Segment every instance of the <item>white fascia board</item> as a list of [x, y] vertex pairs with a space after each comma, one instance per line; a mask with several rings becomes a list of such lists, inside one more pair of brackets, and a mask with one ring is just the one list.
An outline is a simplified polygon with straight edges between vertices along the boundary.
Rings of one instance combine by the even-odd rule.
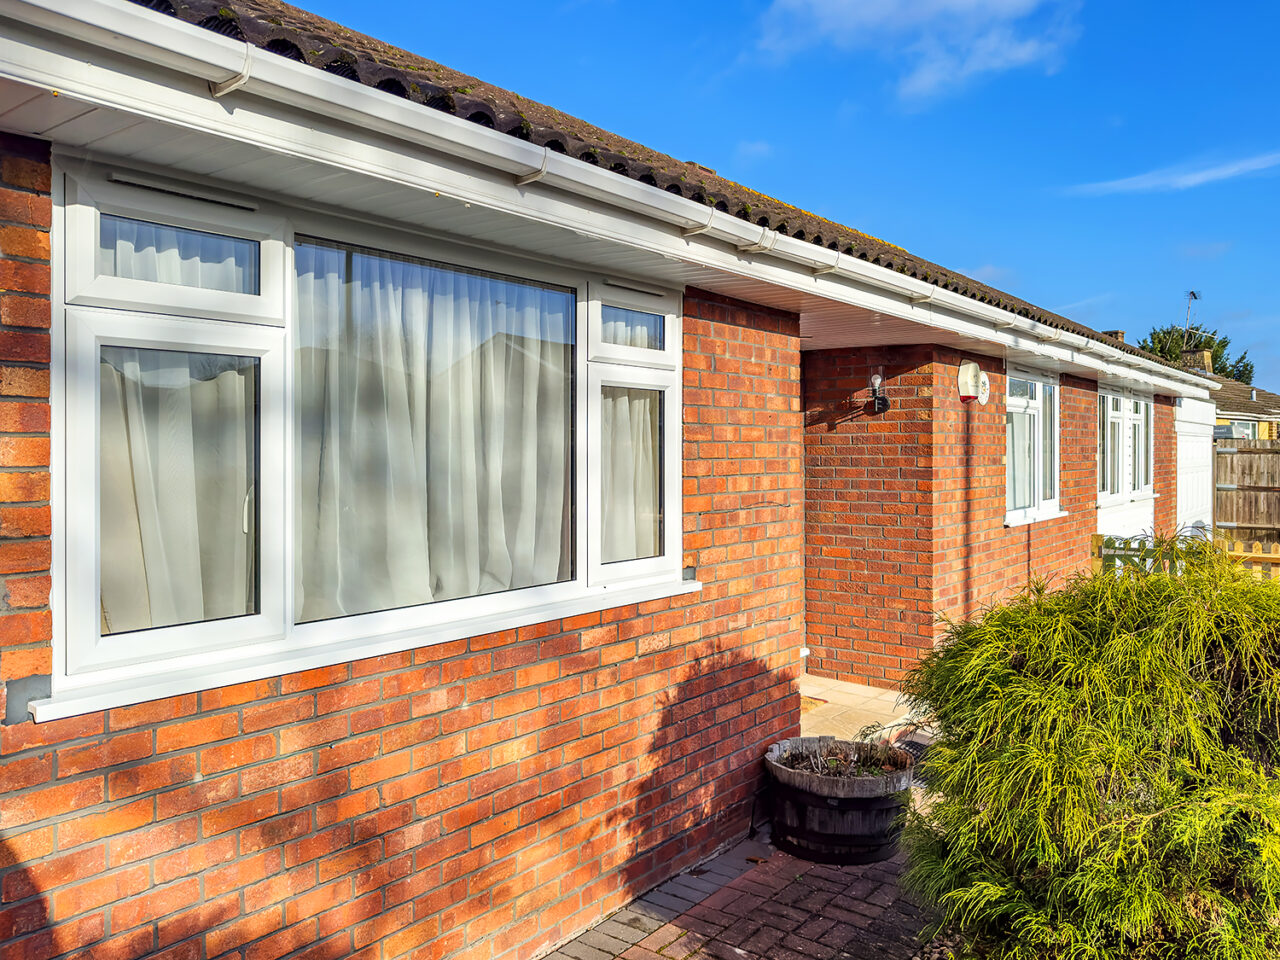
[[[464, 120], [280, 57], [121, 0], [4, 0], [0, 14], [50, 32], [42, 37], [0, 37], [0, 76], [59, 89], [82, 100], [257, 145], [271, 151], [317, 161], [448, 195], [606, 240], [634, 245], [663, 255], [982, 340], [1006, 349], [1032, 350], [1044, 357], [1183, 396], [1205, 397], [1212, 382], [1134, 356], [1078, 334], [1066, 332], [884, 268], [789, 237], [772, 235], [767, 254], [744, 254], [736, 248], [760, 243], [760, 228], [738, 218]], [[59, 48], [64, 36], [188, 75], [199, 82], [185, 89], [144, 79], [140, 71], [107, 69]], [[410, 176], [406, 161], [423, 159], [417, 150], [398, 153], [361, 141], [359, 150], [339, 148], [352, 134], [330, 133], [337, 120], [439, 154], [429, 175]], [[248, 70], [247, 82], [220, 103], [200, 88], [206, 83], [226, 80]], [[316, 118], [305, 127], [271, 114], [283, 103]], [[556, 198], [559, 191], [605, 203], [614, 214]], [[546, 168], [538, 183], [517, 188], [514, 179]], [[481, 171], [447, 170], [456, 158], [481, 166]], [[679, 237], [680, 228], [707, 227], [697, 237]]]

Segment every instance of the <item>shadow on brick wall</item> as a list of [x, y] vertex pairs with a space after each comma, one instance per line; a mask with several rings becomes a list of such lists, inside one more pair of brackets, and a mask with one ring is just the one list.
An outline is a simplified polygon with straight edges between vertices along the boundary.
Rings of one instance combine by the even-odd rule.
[[[51, 856], [57, 825], [0, 838], [0, 955], [6, 960], [50, 960], [71, 956], [108, 960], [200, 960], [224, 956], [242, 960], [342, 960], [357, 956], [529, 960], [748, 832], [762, 781], [762, 757], [769, 743], [798, 732], [799, 704], [792, 647], [764, 662], [734, 651], [698, 655], [676, 647], [580, 674], [621, 705], [617, 719], [589, 730], [590, 713], [583, 717], [582, 738], [601, 736], [603, 751], [618, 750], [617, 762], [604, 769], [585, 768], [560, 788], [561, 801], [540, 819], [561, 843], [519, 874], [499, 871], [486, 888], [472, 882], [502, 858], [519, 858], [522, 848], [471, 861], [475, 849], [433, 829], [442, 810], [419, 807], [414, 820], [382, 817], [390, 807], [404, 808], [383, 793], [381, 808], [352, 816], [342, 844], [320, 842], [335, 826], [318, 824], [313, 805], [308, 831], [285, 827], [299, 810], [251, 823], [263, 851], [292, 850], [230, 892], [207, 896], [204, 881], [221, 862], [156, 885], [157, 852], [146, 848], [148, 834], [137, 830]], [[294, 890], [288, 877], [299, 869], [299, 855], [341, 866], [342, 876], [361, 877], [354, 891], [323, 899], [330, 875]], [[381, 869], [409, 853], [415, 858], [409, 874]], [[771, 624], [732, 624], [770, 642]], [[284, 887], [281, 895], [252, 890], [252, 884], [278, 880]], [[454, 831], [463, 834], [510, 814], [505, 810]], [[573, 764], [564, 759], [542, 776], [546, 784]], [[666, 683], [643, 695], [628, 688], [632, 683]], [[573, 855], [549, 877], [541, 872], [568, 853]], [[295, 847], [312, 841], [323, 853], [299, 854]], [[283, 908], [286, 925], [265, 920]], [[774, 621], [778, 637], [790, 630], [786, 621]], [[582, 816], [556, 818], [574, 804]], [[177, 896], [199, 884], [197, 899]], [[540, 887], [558, 892], [539, 899]], [[209, 842], [192, 836], [187, 847]], [[165, 857], [184, 851], [169, 845]]]

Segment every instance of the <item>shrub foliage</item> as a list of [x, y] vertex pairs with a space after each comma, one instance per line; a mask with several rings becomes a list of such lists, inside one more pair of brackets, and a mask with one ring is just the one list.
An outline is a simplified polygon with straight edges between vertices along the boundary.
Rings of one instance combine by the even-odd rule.
[[907, 824], [913, 862], [907, 881], [940, 906], [944, 924], [959, 934], [961, 956], [1018, 960], [1276, 960], [1280, 950], [1280, 585], [1256, 579], [1208, 544], [1164, 543], [1179, 573], [1130, 571], [1075, 578], [1054, 592], [1040, 585], [970, 621], [948, 624], [948, 638], [911, 674], [906, 693], [935, 716], [940, 735], [923, 767], [935, 794]]

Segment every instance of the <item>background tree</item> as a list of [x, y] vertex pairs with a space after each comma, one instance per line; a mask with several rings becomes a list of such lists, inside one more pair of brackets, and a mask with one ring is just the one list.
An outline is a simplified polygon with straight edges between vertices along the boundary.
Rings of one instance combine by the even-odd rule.
[[1231, 339], [1213, 330], [1202, 330], [1195, 327], [1188, 329], [1181, 324], [1174, 323], [1166, 326], [1154, 328], [1139, 344], [1140, 348], [1176, 363], [1181, 363], [1184, 350], [1210, 350], [1212, 354], [1213, 372], [1247, 384], [1253, 384], [1254, 364], [1247, 358], [1247, 350], [1233, 358], [1228, 351]]

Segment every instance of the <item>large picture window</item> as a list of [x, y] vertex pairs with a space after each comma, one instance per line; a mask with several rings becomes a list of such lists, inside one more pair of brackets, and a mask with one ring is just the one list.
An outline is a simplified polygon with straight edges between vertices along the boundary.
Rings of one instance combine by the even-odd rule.
[[1057, 381], [1031, 373], [1010, 373], [1007, 382], [1006, 411], [1006, 525], [1014, 525], [1044, 519], [1059, 514], [1059, 402]]
[[[515, 258], [468, 253], [439, 241], [351, 225], [234, 198], [212, 202], [67, 175], [65, 244], [72, 277], [61, 316], [65, 331], [66, 514], [56, 542], [65, 543], [65, 671], [55, 677], [54, 696], [101, 706], [449, 640], [697, 590], [681, 577], [681, 336], [678, 295]], [[291, 296], [280, 294], [277, 278], [291, 272]], [[45, 717], [76, 712], [68, 706], [46, 709]]]
[[303, 622], [460, 598], [567, 580], [573, 577], [573, 367], [576, 297], [569, 291], [310, 239], [295, 243], [297, 286], [295, 353], [297, 436], [295, 523], [297, 597], [296, 620]]

